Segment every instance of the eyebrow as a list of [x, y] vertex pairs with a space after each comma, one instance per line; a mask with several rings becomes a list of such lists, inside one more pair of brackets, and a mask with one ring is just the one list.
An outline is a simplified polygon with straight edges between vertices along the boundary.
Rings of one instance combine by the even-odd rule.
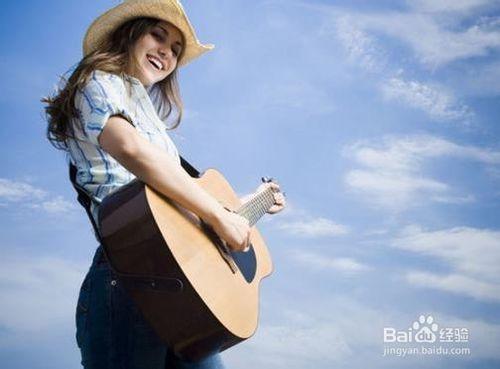
[[[158, 26], [159, 28], [165, 32], [165, 34], [169, 35], [169, 33], [163, 26], [159, 25]], [[183, 45], [181, 42], [177, 41], [176, 40], [175, 44], [179, 45], [182, 49]]]

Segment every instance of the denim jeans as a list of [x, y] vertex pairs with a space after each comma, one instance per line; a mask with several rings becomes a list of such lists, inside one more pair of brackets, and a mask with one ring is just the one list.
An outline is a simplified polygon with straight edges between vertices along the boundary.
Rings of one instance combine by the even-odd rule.
[[175, 356], [172, 352], [158, 337], [143, 317], [102, 256], [101, 245], [96, 252], [91, 266], [85, 277], [81, 287], [76, 310], [76, 340], [81, 352], [82, 364], [85, 369], [224, 369], [219, 353], [199, 361], [195, 362], [184, 361]]

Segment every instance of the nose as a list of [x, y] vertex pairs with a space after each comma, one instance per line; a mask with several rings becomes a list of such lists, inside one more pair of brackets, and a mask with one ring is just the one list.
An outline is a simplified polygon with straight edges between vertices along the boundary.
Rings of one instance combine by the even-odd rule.
[[170, 58], [174, 55], [173, 54], [172, 50], [168, 47], [162, 47], [158, 49], [159, 53], [159, 56], [162, 58]]

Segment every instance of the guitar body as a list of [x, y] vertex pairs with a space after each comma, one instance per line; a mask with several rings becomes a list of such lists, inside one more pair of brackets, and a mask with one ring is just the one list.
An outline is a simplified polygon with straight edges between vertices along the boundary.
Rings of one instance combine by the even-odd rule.
[[[225, 256], [218, 237], [196, 216], [138, 180], [135, 180], [105, 198], [99, 210], [100, 235], [109, 262], [143, 315], [164, 342], [179, 356], [188, 360], [198, 360], [210, 354], [224, 350], [252, 336], [258, 325], [259, 286], [260, 280], [272, 272], [272, 262], [267, 248], [258, 230], [252, 226], [250, 249], [246, 252], [228, 252]], [[194, 180], [228, 209], [235, 210], [241, 206], [240, 200], [224, 177], [216, 170], [210, 169]]]

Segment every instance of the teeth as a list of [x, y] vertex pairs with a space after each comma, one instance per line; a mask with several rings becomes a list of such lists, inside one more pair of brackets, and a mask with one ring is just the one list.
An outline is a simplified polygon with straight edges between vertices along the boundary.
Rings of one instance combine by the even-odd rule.
[[157, 69], [162, 70], [163, 68], [163, 64], [156, 58], [152, 56], [148, 56], [148, 59]]

